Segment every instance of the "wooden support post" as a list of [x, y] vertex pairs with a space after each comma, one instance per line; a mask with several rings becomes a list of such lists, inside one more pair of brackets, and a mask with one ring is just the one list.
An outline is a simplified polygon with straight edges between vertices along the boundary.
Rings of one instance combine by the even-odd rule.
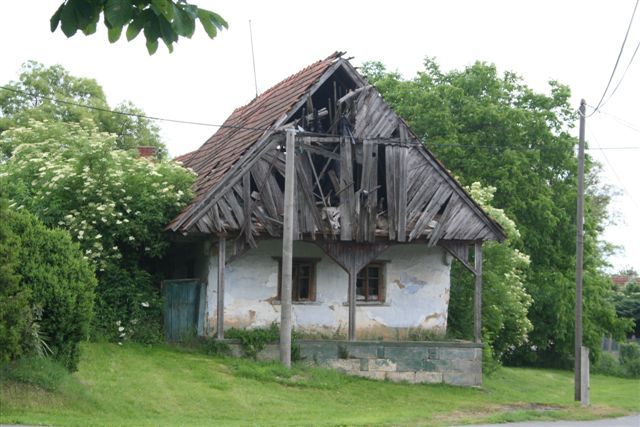
[[481, 333], [482, 309], [482, 242], [475, 242], [475, 284], [474, 307], [474, 341], [477, 343], [481, 343], [482, 338]]
[[218, 243], [218, 266], [217, 289], [217, 310], [216, 339], [224, 339], [224, 273], [226, 261], [226, 256], [225, 252], [226, 246], [226, 238], [223, 236], [219, 236]]
[[286, 156], [285, 177], [284, 210], [283, 240], [281, 296], [280, 348], [280, 359], [283, 365], [287, 367], [291, 367], [291, 330], [292, 326], [291, 315], [292, 277], [293, 222], [295, 213], [294, 204], [295, 154], [295, 130], [289, 129], [286, 133]]
[[348, 274], [349, 278], [348, 293], [348, 340], [351, 341], [356, 341], [356, 293], [357, 271], [352, 270]]

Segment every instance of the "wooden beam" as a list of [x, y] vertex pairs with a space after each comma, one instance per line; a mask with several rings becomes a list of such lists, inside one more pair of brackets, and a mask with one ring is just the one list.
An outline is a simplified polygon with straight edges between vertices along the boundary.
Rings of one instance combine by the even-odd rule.
[[353, 184], [353, 166], [351, 141], [347, 138], [341, 138], [340, 147], [340, 174], [339, 179], [340, 189], [339, 197], [340, 203], [339, 207], [340, 213], [340, 240], [349, 241], [353, 239], [352, 226], [352, 218], [354, 210], [355, 198]]
[[481, 333], [482, 321], [482, 287], [483, 283], [482, 278], [482, 242], [475, 242], [475, 283], [474, 306], [474, 339], [476, 343], [481, 343], [482, 337]]
[[356, 341], [356, 295], [357, 277], [358, 271], [349, 271], [348, 274], [349, 281], [348, 288], [348, 341]]
[[377, 257], [390, 246], [388, 242], [374, 243], [343, 242], [330, 240], [324, 240], [314, 242], [323, 249], [325, 253], [347, 272], [348, 276], [348, 287], [347, 292], [349, 311], [348, 339], [352, 341], [356, 339], [356, 285], [358, 272]]
[[291, 338], [292, 322], [291, 318], [292, 290], [292, 262], [293, 240], [293, 221], [296, 214], [294, 209], [295, 171], [295, 130], [288, 130], [286, 134], [286, 157], [284, 207], [283, 245], [282, 264], [281, 301], [280, 346], [280, 359], [283, 365], [287, 367], [291, 367]]
[[217, 309], [216, 316], [217, 314], [216, 335], [217, 339], [224, 339], [224, 276], [226, 261], [226, 239], [224, 235], [220, 235], [218, 241], [218, 264], [217, 287]]

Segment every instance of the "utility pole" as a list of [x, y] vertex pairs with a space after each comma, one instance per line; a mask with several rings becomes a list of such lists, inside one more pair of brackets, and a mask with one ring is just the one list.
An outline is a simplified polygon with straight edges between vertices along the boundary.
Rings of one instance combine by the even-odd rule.
[[283, 365], [287, 367], [291, 367], [291, 333], [292, 323], [291, 319], [292, 275], [293, 224], [294, 207], [295, 159], [295, 129], [288, 129], [286, 132], [286, 154], [285, 177], [284, 208], [282, 269], [282, 277], [280, 297], [281, 309], [280, 336], [280, 359]]
[[[582, 318], [583, 288], [583, 257], [584, 235], [584, 171], [585, 129], [586, 101], [583, 98], [580, 104], [579, 113], [580, 117], [579, 134], [578, 159], [577, 193], [576, 241], [576, 295], [575, 318], [575, 363], [574, 367], [575, 375], [575, 400], [587, 405], [589, 401], [588, 388], [589, 383], [588, 354], [588, 350], [582, 348], [583, 323]], [[586, 356], [587, 360], [583, 360]]]

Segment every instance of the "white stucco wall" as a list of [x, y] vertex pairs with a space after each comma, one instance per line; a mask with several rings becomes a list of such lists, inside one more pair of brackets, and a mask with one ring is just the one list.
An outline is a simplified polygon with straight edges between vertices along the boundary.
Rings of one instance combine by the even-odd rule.
[[[445, 333], [450, 284], [450, 257], [439, 247], [429, 248], [424, 244], [393, 245], [377, 258], [385, 261], [386, 301], [381, 305], [361, 305], [357, 307], [356, 322], [358, 339], [393, 338], [403, 338], [408, 330], [418, 328]], [[278, 263], [274, 258], [282, 255], [281, 240], [265, 240], [226, 266], [225, 273], [225, 329], [232, 327], [263, 327], [280, 320], [280, 306], [277, 301]], [[298, 304], [294, 302], [292, 317], [294, 326], [297, 330], [329, 336], [346, 334], [348, 323], [347, 293], [348, 281], [347, 273], [317, 246], [308, 242], [294, 242], [294, 257], [308, 257], [321, 259], [316, 265], [316, 301], [312, 303]], [[217, 257], [214, 253], [209, 259], [206, 314], [210, 332], [215, 331], [217, 294]]]

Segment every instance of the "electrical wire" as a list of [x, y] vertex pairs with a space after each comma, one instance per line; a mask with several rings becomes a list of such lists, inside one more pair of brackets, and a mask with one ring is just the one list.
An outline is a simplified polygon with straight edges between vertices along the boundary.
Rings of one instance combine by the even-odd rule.
[[615, 87], [610, 95], [607, 100], [603, 102], [600, 108], [604, 107], [611, 99], [615, 94], [617, 90], [620, 86], [626, 75], [631, 65], [634, 60], [637, 53], [640, 48], [640, 41], [639, 41], [623, 73], [622, 76]]
[[593, 115], [599, 109], [602, 104], [604, 99], [611, 84], [619, 63], [621, 57], [632, 25], [637, 8], [640, 0], [636, 0], [636, 2], [631, 16], [630, 21], [628, 26], [621, 46], [613, 69], [608, 82], [605, 89], [602, 94], [600, 100], [594, 110], [589, 114], [584, 117], [589, 117]]
[[[631, 193], [627, 188], [622, 180], [616, 171], [613, 165], [609, 160], [604, 151], [602, 151], [602, 154], [611, 171], [620, 185], [622, 189], [627, 195], [632, 202], [636, 205], [636, 207], [640, 208], [640, 204], [634, 199]], [[588, 130], [587, 132], [589, 133], [592, 140], [600, 147], [600, 145], [595, 137], [594, 133]]]
[[[46, 96], [37, 96], [18, 89], [0, 86], [0, 89], [39, 99], [45, 99], [57, 103], [75, 106], [92, 110], [133, 117], [151, 120], [182, 124], [242, 130], [258, 131], [263, 132], [272, 128], [264, 128], [219, 124], [181, 120], [151, 116], [142, 114], [130, 113], [68, 101]], [[432, 143], [428, 142], [424, 144], [427, 148], [432, 147], [439, 147], [452, 148], [456, 147], [463, 148], [475, 148], [501, 150], [530, 151], [553, 150], [560, 150], [564, 147], [553, 146], [535, 147], [508, 147], [497, 145], [481, 145], [463, 144], [441, 143]], [[589, 148], [586, 150], [640, 150], [640, 146], [619, 146], [615, 147]], [[361, 139], [351, 136], [352, 139], [361, 141]]]
[[43, 95], [37, 96], [21, 90], [4, 86], [0, 86], [0, 89], [16, 93], [38, 99], [45, 99], [55, 103], [75, 106], [92, 110], [126, 116], [173, 123], [211, 127], [237, 129], [244, 130], [265, 131], [270, 129], [268, 128], [261, 128], [207, 123], [158, 117], [120, 111], [78, 103], [76, 102], [63, 100]]

